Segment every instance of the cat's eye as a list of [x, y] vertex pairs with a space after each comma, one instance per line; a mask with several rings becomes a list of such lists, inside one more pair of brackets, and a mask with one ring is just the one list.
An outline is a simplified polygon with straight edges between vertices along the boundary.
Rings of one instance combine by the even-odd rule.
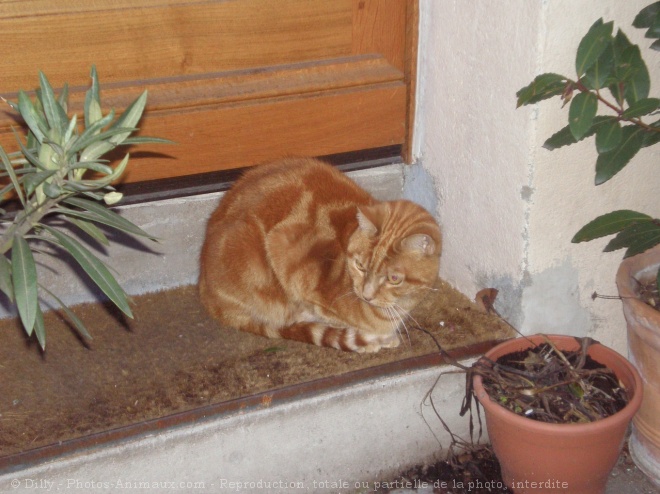
[[366, 270], [363, 264], [357, 259], [355, 259], [354, 262], [357, 269], [362, 272], [365, 272]]
[[399, 274], [393, 273], [388, 275], [388, 282], [392, 285], [400, 285], [403, 281], [403, 276]]

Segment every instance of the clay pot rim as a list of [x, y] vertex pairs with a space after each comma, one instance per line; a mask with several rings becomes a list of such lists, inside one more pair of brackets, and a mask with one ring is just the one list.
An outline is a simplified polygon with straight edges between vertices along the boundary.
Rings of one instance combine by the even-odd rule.
[[647, 269], [651, 266], [660, 264], [660, 245], [634, 256], [622, 260], [616, 274], [616, 284], [623, 303], [633, 306], [635, 311], [643, 317], [653, 320], [660, 320], [660, 312], [647, 304], [640, 299], [635, 289], [632, 279], [640, 272]]
[[[599, 351], [604, 351], [614, 358], [621, 360], [623, 365], [628, 369], [633, 378], [633, 395], [626, 407], [615, 414], [603, 419], [584, 424], [571, 423], [567, 424], [559, 424], [542, 422], [519, 415], [505, 408], [490, 398], [482, 383], [482, 376], [475, 374], [473, 380], [474, 394], [486, 411], [494, 414], [525, 429], [532, 429], [536, 431], [550, 433], [570, 434], [595, 432], [607, 427], [611, 424], [631, 420], [634, 415], [641, 405], [643, 392], [641, 377], [635, 367], [624, 357], [614, 350], [597, 342], [593, 347], [598, 347]], [[517, 344], [523, 338], [519, 337], [508, 340], [492, 348], [483, 356], [490, 357], [505, 347]], [[544, 334], [555, 342], [575, 342], [574, 337], [566, 335]], [[535, 343], [543, 342], [541, 334], [526, 337]]]

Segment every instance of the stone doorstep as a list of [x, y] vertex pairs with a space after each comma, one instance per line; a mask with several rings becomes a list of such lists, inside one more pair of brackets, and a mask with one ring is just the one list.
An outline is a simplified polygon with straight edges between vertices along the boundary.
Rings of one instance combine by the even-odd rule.
[[[359, 483], [387, 480], [411, 465], [443, 458], [451, 440], [425, 398], [442, 371], [449, 369], [438, 355], [429, 355], [369, 368], [197, 409], [45, 447], [4, 458], [0, 466], [0, 490], [10, 486], [13, 493], [49, 485], [61, 489], [80, 489], [109, 492], [141, 482], [185, 483], [219, 493], [224, 489], [245, 492], [292, 492], [304, 487], [314, 492], [352, 489]], [[433, 392], [434, 405], [453, 432], [468, 437], [468, 419], [458, 415], [464, 392], [464, 374], [447, 374]], [[482, 354], [493, 341], [451, 353], [466, 363], [465, 356]]]

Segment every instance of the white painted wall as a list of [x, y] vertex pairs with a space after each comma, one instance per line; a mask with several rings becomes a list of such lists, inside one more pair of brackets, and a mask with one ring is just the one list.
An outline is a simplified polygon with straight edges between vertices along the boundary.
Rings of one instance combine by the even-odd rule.
[[569, 241], [579, 228], [600, 214], [625, 207], [660, 217], [660, 175], [657, 171], [658, 148], [644, 149], [624, 171], [602, 186], [593, 186], [596, 154], [592, 140], [551, 152], [542, 148], [543, 141], [566, 124], [567, 108], [562, 110], [558, 98], [517, 110], [515, 92], [543, 72], [557, 72], [573, 77], [574, 57], [579, 41], [598, 17], [611, 20], [641, 47], [652, 75], [652, 95], [660, 95], [660, 54], [645, 48], [650, 44], [641, 31], [631, 26], [635, 14], [650, 0], [518, 0], [507, 2], [444, 0], [421, 0], [421, 19], [418, 104], [415, 140], [416, 160], [435, 181], [438, 214], [445, 236], [441, 275], [468, 296], [488, 285], [500, 289], [498, 309], [527, 334], [541, 331], [589, 335], [626, 353], [625, 328], [620, 302], [600, 299], [592, 301], [591, 293], [616, 294], [614, 276], [623, 252], [602, 254], [606, 240], [574, 245]]

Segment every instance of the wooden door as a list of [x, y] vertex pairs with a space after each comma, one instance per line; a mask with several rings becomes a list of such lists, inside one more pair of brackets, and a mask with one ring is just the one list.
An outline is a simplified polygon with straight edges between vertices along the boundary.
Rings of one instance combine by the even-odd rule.
[[[149, 90], [147, 112], [140, 125], [141, 134], [172, 139], [177, 145], [141, 147], [138, 159], [132, 159], [125, 181], [131, 182], [187, 176], [248, 166], [286, 155], [318, 156], [399, 145], [404, 157], [410, 144], [418, 0], [0, 0], [0, 96], [14, 100], [16, 91], [34, 89], [41, 69], [55, 87], [70, 83], [72, 110], [80, 112], [91, 65], [97, 65], [104, 111], [122, 109], [145, 89]], [[0, 113], [0, 142], [8, 151], [17, 149], [9, 126], [17, 124], [11, 110], [6, 106]]]

